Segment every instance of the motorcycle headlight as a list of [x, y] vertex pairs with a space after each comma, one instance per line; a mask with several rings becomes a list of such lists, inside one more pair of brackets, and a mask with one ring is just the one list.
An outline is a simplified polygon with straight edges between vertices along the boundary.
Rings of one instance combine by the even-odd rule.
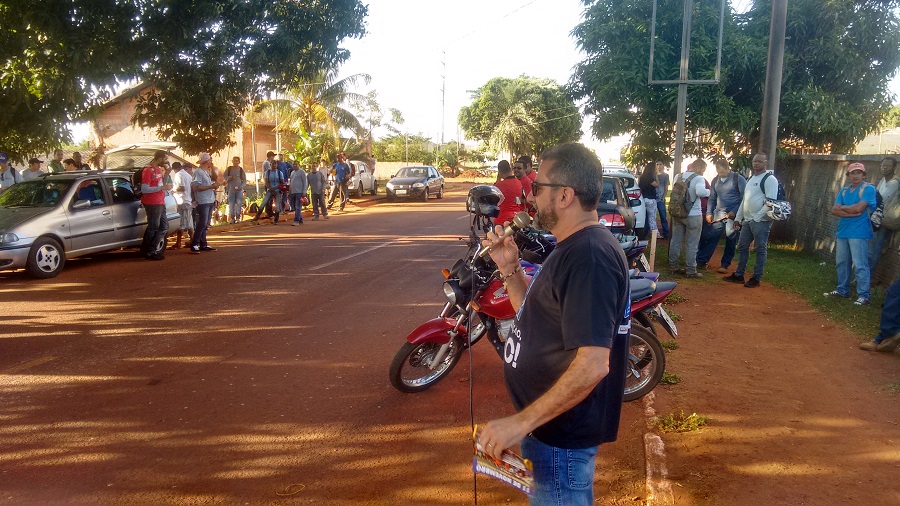
[[444, 294], [448, 301], [451, 305], [455, 305], [457, 300], [456, 292], [453, 286], [448, 282], [443, 282], [443, 290]]
[[17, 235], [13, 233], [0, 233], [0, 244], [9, 244], [14, 243], [20, 241]]
[[421, 182], [417, 182], [412, 185], [413, 188], [424, 188], [425, 184]]

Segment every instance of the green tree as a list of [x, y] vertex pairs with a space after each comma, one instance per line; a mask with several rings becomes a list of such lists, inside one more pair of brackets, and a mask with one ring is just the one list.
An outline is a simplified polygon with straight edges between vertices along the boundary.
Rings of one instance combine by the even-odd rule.
[[538, 154], [548, 147], [559, 143], [578, 140], [581, 136], [581, 116], [578, 109], [563, 87], [551, 80], [521, 76], [515, 79], [496, 77], [472, 93], [472, 104], [461, 109], [458, 118], [460, 126], [468, 138], [480, 140], [488, 144], [492, 149], [509, 151], [513, 156]]
[[[886, 84], [900, 63], [900, 36], [898, 32], [898, 0], [863, 1], [843, 0], [792, 0], [788, 5], [788, 23], [779, 130], [781, 144], [834, 152], [846, 151], [876, 126], [890, 104]], [[677, 103], [677, 86], [647, 85], [652, 0], [587, 0], [584, 21], [572, 32], [587, 57], [577, 66], [569, 86], [575, 98], [585, 101], [585, 112], [595, 116], [591, 132], [600, 139], [632, 131], [634, 138], [627, 154], [636, 161], [666, 157], [673, 145]], [[747, 153], [758, 144], [771, 8], [771, 0], [755, 0], [749, 12], [739, 15], [730, 10], [726, 15], [721, 79], [718, 85], [689, 86], [685, 147], [687, 154], [702, 155], [721, 149], [732, 154]], [[679, 68], [683, 1], [659, 0], [654, 61], [655, 79], [677, 79]], [[699, 0], [695, 3], [691, 44], [691, 78], [712, 78], [715, 64], [719, 0]]]
[[61, 145], [71, 139], [65, 125], [71, 120], [91, 117], [122, 82], [140, 80], [153, 86], [153, 92], [141, 101], [135, 120], [142, 125], [157, 128], [161, 136], [178, 142], [186, 152], [216, 151], [233, 142], [227, 135], [241, 124], [241, 117], [249, 105], [271, 90], [281, 89], [344, 62], [349, 54], [338, 45], [345, 38], [363, 36], [366, 7], [358, 0], [325, 0], [321, 2], [300, 2], [289, 0], [82, 0], [57, 1], [9, 0], [0, 3], [3, 28], [0, 32], [0, 108], [5, 112], [0, 119], [0, 147], [17, 159]]
[[420, 133], [416, 135], [395, 134], [389, 135], [375, 142], [373, 146], [373, 155], [380, 161], [419, 163], [429, 163], [425, 160], [434, 161], [434, 155], [433, 153], [435, 145], [431, 140]]

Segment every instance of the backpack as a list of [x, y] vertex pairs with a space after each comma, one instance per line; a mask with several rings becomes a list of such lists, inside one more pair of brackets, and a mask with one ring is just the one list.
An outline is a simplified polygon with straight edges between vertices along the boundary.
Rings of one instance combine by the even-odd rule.
[[[875, 189], [876, 199], [876, 206], [874, 211], [869, 215], [870, 223], [873, 232], [877, 232], [882, 226], [885, 215], [883, 198], [877, 188]], [[863, 190], [869, 183], [863, 182], [859, 188], [859, 197], [862, 201]]]
[[[789, 201], [785, 201], [786, 193], [783, 185], [780, 181], [776, 179], [778, 185], [775, 200], [766, 198], [766, 205], [770, 208], [765, 214], [773, 221], [783, 221], [789, 219], [792, 213], [792, 207]], [[760, 183], [760, 188], [765, 196], [765, 184], [767, 180], [773, 173], [767, 172], [762, 179]]]
[[689, 187], [690, 183], [698, 174], [693, 174], [686, 179], [682, 177], [677, 179], [673, 185], [670, 195], [668, 210], [669, 215], [674, 218], [681, 219], [687, 218], [689, 212], [693, 206], [696, 199], [690, 201]]

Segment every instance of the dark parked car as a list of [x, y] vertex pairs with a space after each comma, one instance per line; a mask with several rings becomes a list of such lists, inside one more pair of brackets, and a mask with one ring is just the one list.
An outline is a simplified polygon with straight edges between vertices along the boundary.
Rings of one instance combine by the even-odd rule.
[[401, 168], [390, 180], [386, 186], [387, 200], [392, 201], [398, 198], [416, 198], [425, 201], [432, 195], [436, 195], [439, 199], [443, 198], [444, 186], [443, 176], [432, 166], [414, 166]]
[[600, 223], [604, 224], [613, 234], [632, 234], [635, 226], [635, 216], [625, 189], [622, 178], [603, 175], [603, 190], [597, 207]]
[[[61, 272], [67, 259], [93, 253], [140, 245], [147, 225], [146, 213], [132, 187], [132, 172], [77, 171], [43, 176], [36, 180], [21, 182], [5, 189], [0, 195], [0, 270], [24, 268], [33, 276], [41, 278], [53, 277]], [[165, 200], [169, 231], [178, 229], [180, 218], [173, 197], [167, 194]]]

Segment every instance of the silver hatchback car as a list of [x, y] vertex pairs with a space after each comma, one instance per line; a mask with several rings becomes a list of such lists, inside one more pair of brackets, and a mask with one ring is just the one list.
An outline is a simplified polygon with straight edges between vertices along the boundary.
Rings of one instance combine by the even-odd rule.
[[[54, 277], [62, 271], [66, 260], [83, 255], [140, 245], [147, 225], [146, 214], [132, 186], [132, 172], [119, 172], [78, 171], [43, 176], [36, 180], [18, 183], [0, 193], [0, 270], [24, 268], [33, 276], [40, 278]], [[172, 195], [166, 195], [166, 211], [170, 230], [177, 230], [181, 221]]]

